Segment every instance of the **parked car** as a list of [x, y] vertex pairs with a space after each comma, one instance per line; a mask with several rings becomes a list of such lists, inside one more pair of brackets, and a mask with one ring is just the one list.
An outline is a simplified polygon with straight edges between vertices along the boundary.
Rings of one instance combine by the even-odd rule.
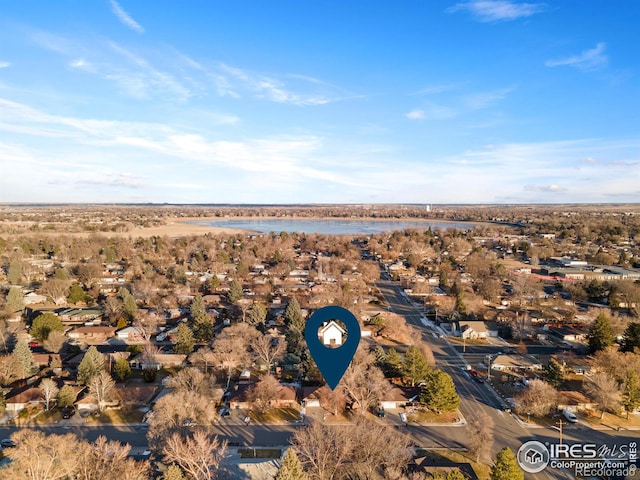
[[66, 408], [62, 410], [62, 418], [65, 419], [69, 419], [76, 413], [74, 408]]
[[15, 442], [13, 440], [9, 439], [2, 439], [0, 442], [0, 446], [3, 448], [12, 448], [17, 446]]
[[578, 420], [575, 414], [569, 410], [567, 409], [563, 409], [562, 412], [563, 415], [566, 419], [568, 421], [571, 423], [577, 423]]

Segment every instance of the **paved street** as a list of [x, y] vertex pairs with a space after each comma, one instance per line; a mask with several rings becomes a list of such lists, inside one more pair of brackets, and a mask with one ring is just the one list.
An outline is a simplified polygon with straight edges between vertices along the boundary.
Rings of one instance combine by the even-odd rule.
[[[501, 402], [487, 384], [479, 384], [468, 377], [461, 369], [467, 364], [461, 353], [463, 346], [453, 346], [445, 339], [432, 335], [432, 330], [424, 326], [421, 313], [407, 300], [398, 284], [388, 280], [380, 280], [377, 285], [394, 313], [404, 316], [408, 322], [423, 333], [422, 338], [433, 350], [437, 366], [452, 376], [460, 397], [460, 410], [468, 422], [481, 411], [487, 413], [495, 422], [493, 456], [503, 447], [508, 446], [515, 451], [526, 441], [533, 440], [555, 443], [559, 440], [559, 431], [549, 428], [529, 428], [524, 426], [511, 415], [500, 410]], [[418, 444], [425, 447], [433, 447], [444, 446], [452, 448], [466, 447], [466, 427], [441, 426], [443, 427], [410, 427], [413, 436]], [[640, 431], [613, 431], [593, 430], [583, 425], [573, 425], [563, 429], [563, 439], [570, 442], [589, 441], [598, 444], [622, 444], [640, 440]], [[573, 475], [566, 472], [548, 469], [536, 475], [528, 474], [527, 478], [544, 479], [574, 479]], [[475, 353], [496, 353], [501, 350], [499, 346], [488, 346]]]
[[[559, 437], [558, 429], [551, 428], [530, 428], [518, 421], [514, 416], [501, 410], [502, 402], [489, 385], [477, 383], [461, 370], [470, 362], [474, 368], [485, 353], [497, 353], [501, 346], [473, 347], [473, 353], [467, 348], [467, 355], [463, 358], [461, 346], [451, 345], [446, 338], [441, 338], [429, 327], [424, 325], [422, 314], [403, 294], [400, 286], [389, 280], [380, 280], [377, 285], [393, 312], [405, 317], [407, 321], [422, 333], [422, 338], [432, 349], [438, 367], [452, 376], [461, 400], [460, 411], [468, 422], [482, 410], [493, 419], [495, 425], [493, 455], [503, 446], [508, 445], [515, 451], [527, 440], [556, 443]], [[232, 417], [222, 419], [211, 431], [235, 445], [276, 446], [288, 445], [290, 437], [299, 425], [244, 425], [238, 416], [242, 414], [234, 411]], [[76, 417], [76, 424], [58, 425], [38, 428], [45, 432], [61, 434], [71, 432], [82, 438], [93, 441], [101, 435], [132, 445], [132, 452], [139, 453], [147, 448], [146, 425], [100, 426], [79, 425]], [[411, 436], [417, 445], [426, 448], [444, 448], [463, 449], [467, 445], [467, 426], [425, 426], [411, 425], [406, 428], [401, 426], [397, 427]], [[618, 445], [640, 440], [640, 431], [594, 430], [579, 424], [564, 427], [563, 441], [575, 442], [587, 440], [597, 444]], [[574, 478], [570, 473], [547, 470], [539, 474], [526, 476], [528, 478], [543, 479]], [[8, 438], [18, 427], [0, 426], [0, 438]]]

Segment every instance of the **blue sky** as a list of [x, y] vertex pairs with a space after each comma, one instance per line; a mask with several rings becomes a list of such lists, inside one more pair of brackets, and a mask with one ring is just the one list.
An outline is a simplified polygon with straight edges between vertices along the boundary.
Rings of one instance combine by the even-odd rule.
[[353, 203], [479, 203], [640, 202], [640, 2], [634, 1], [417, 1], [185, 1], [153, 0], [37, 1], [3, 2], [0, 20], [0, 202]]

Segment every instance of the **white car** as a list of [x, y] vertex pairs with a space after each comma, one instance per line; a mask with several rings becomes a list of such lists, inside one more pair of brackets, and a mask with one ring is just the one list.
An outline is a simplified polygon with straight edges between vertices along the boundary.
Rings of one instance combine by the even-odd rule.
[[562, 412], [563, 415], [566, 419], [568, 421], [571, 423], [576, 423], [579, 421], [578, 420], [575, 414], [569, 410], [567, 409], [563, 409]]

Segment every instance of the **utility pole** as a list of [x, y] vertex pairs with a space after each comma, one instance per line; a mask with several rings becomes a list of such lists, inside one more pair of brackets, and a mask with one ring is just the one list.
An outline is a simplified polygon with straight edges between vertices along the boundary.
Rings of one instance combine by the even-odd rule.
[[563, 421], [561, 418], [559, 421], [559, 443], [561, 446], [562, 442], [562, 433]]

